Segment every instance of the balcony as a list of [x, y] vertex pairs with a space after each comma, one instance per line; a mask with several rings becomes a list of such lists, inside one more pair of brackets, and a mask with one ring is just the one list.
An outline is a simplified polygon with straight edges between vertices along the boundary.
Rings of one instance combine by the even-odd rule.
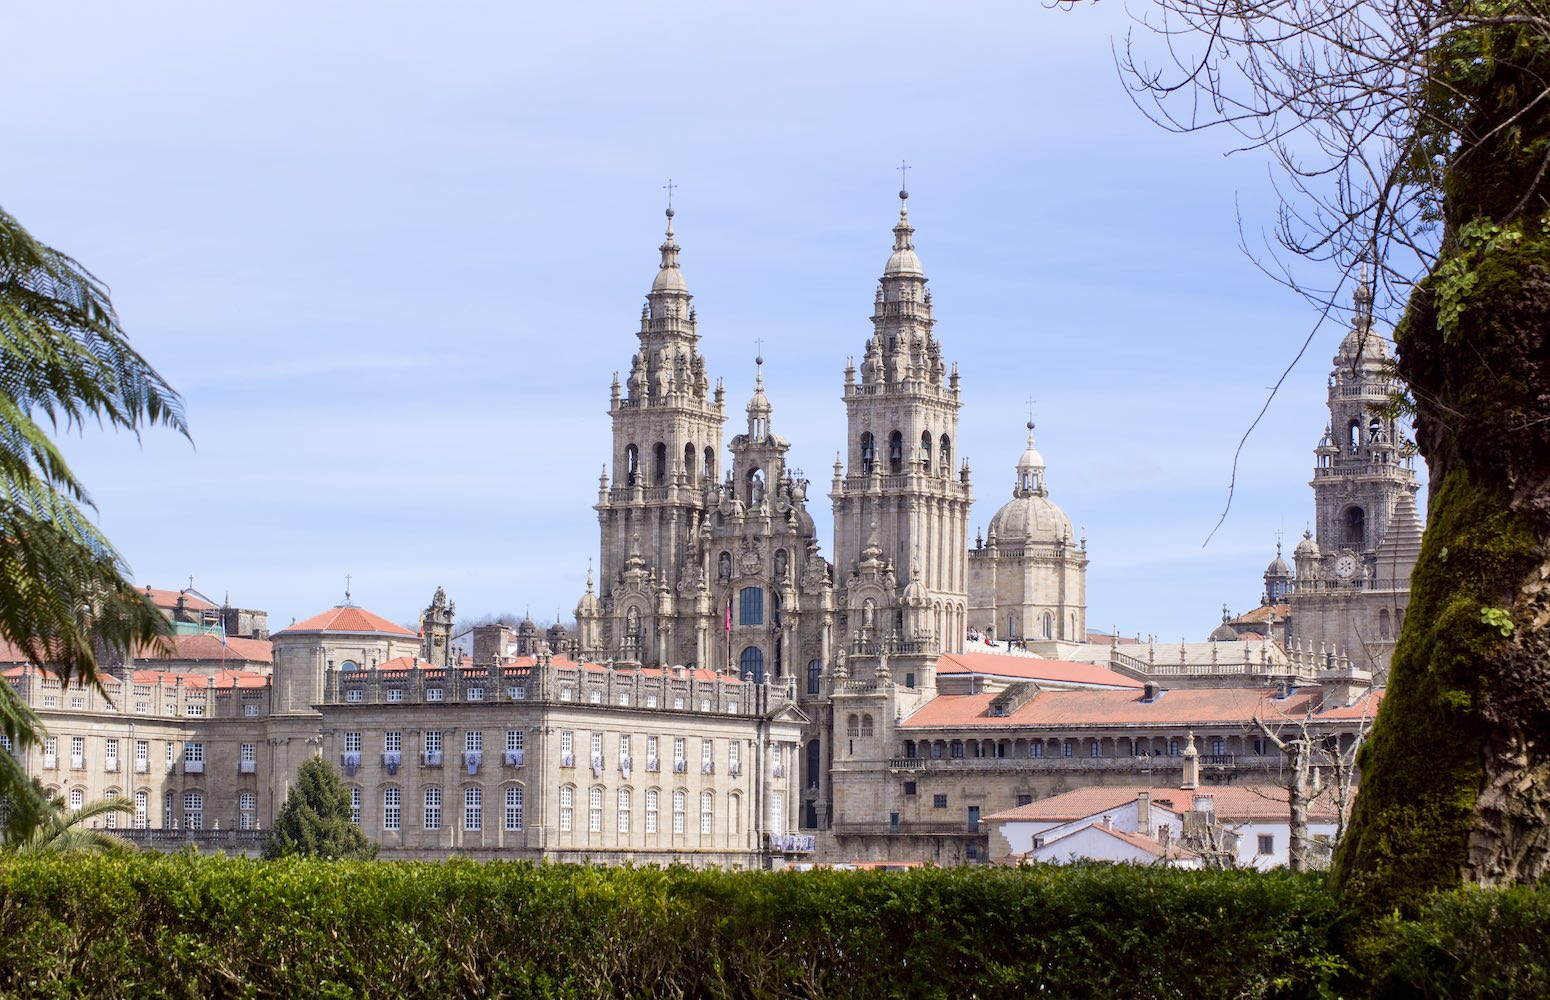
[[56, 769], [58, 765], [58, 759], [57, 754], [43, 754], [43, 767], [46, 769]]
[[632, 759], [628, 757], [621, 757], [619, 761], [619, 769], [623, 777], [627, 779], [630, 777], [632, 770]]
[[875, 836], [879, 835], [951, 837], [984, 836], [987, 828], [983, 822], [972, 825], [965, 821], [914, 821], [900, 823], [897, 827], [887, 822], [869, 822], [835, 823], [832, 829], [836, 836]]
[[477, 773], [482, 763], [483, 756], [482, 751], [465, 751], [462, 757], [463, 763], [469, 776]]
[[341, 756], [341, 761], [345, 774], [349, 776], [353, 776], [361, 765], [361, 753], [358, 751], [346, 751]]
[[660, 762], [658, 758], [654, 757], [648, 757], [645, 769], [646, 771], [655, 773], [660, 771]]
[[203, 760], [185, 760], [183, 766], [183, 774], [203, 774], [205, 770], [205, 765]]
[[703, 761], [701, 767], [701, 773], [705, 775], [709, 775], [714, 773], [714, 764], [710, 761]]
[[148, 761], [143, 759], [138, 759], [135, 761], [134, 768], [135, 772], [141, 774], [145, 774], [149, 772]]
[[591, 769], [594, 778], [600, 778], [604, 770], [605, 764], [603, 756], [599, 754], [593, 754], [591, 761]]
[[71, 756], [71, 769], [76, 770], [84, 770], [85, 766], [85, 760], [84, 755], [80, 755], [76, 754]]
[[524, 766], [525, 760], [524, 750], [519, 749], [515, 750], [506, 750], [504, 756], [504, 761], [507, 766], [512, 767], [519, 768]]
[[239, 760], [239, 774], [256, 774], [256, 760]]
[[442, 766], [442, 751], [438, 750], [428, 750], [422, 753], [422, 766], [429, 767], [438, 767]]
[[560, 766], [563, 768], [573, 768], [575, 765], [575, 756], [573, 752], [562, 752], [560, 758]]
[[776, 834], [772, 833], [767, 835], [768, 849], [774, 852], [789, 854], [798, 853], [812, 853], [816, 848], [816, 836], [809, 834]]
[[741, 768], [740, 763], [734, 761], [729, 764], [728, 772], [730, 776], [735, 777], [740, 776]]
[[106, 772], [117, 773], [120, 769], [119, 760], [116, 758], [107, 758], [104, 762], [104, 769]]
[[382, 756], [383, 765], [390, 775], [394, 775], [402, 764], [402, 755], [401, 751], [385, 751]]
[[778, 762], [774, 764], [772, 771], [774, 778], [782, 778], [785, 776], [786, 770], [783, 763]]
[[675, 760], [673, 763], [673, 773], [686, 773], [687, 767], [686, 761], [682, 760]]

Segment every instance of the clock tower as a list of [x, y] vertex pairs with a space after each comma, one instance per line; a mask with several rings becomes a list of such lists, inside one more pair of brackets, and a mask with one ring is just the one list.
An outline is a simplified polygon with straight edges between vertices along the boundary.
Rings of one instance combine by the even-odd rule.
[[1290, 606], [1287, 633], [1293, 648], [1331, 657], [1348, 656], [1353, 667], [1384, 674], [1408, 602], [1410, 574], [1419, 551], [1421, 529], [1415, 498], [1419, 486], [1414, 468], [1415, 444], [1404, 437], [1390, 403], [1397, 390], [1388, 342], [1372, 327], [1372, 293], [1364, 274], [1354, 295], [1354, 321], [1334, 360], [1328, 383], [1329, 423], [1314, 452], [1315, 525], [1296, 549], [1297, 580], [1287, 598]]

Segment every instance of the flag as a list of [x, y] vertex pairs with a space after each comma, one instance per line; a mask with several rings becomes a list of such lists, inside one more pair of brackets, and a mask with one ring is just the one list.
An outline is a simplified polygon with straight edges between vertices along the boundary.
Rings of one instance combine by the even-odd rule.
[[730, 598], [728, 600], [725, 609], [725, 618], [724, 631], [730, 632], [732, 625], [732, 611]]

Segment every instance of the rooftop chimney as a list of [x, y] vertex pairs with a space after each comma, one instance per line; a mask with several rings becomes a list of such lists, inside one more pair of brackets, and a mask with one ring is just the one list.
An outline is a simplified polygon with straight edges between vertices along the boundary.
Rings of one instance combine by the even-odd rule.
[[1137, 831], [1141, 836], [1151, 837], [1152, 832], [1150, 812], [1151, 798], [1149, 790], [1138, 793], [1137, 800]]
[[1199, 763], [1198, 752], [1195, 746], [1192, 731], [1187, 735], [1187, 742], [1183, 754], [1183, 778], [1180, 788], [1185, 789], [1196, 789], [1199, 785]]

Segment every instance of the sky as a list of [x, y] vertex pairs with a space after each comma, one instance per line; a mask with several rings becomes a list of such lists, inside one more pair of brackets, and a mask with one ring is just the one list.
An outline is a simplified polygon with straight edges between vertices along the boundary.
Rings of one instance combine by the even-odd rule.
[[[1239, 246], [1259, 247], [1276, 209], [1268, 162], [1222, 133], [1168, 134], [1134, 107], [1112, 54], [1133, 22], [1117, 3], [1056, 9], [1025, 2], [671, 3], [14, 4], [0, 18], [8, 55], [0, 65], [0, 206], [107, 282], [130, 340], [184, 397], [192, 442], [163, 429], [136, 438], [89, 429], [64, 445], [136, 580], [268, 610], [273, 629], [341, 602], [348, 577], [354, 603], [411, 623], [441, 585], [464, 616], [527, 611], [540, 623], [571, 614], [597, 549], [596, 477], [610, 454], [609, 384], [634, 353], [640, 305], [656, 270], [668, 179], [674, 182], [675, 225], [710, 372], [727, 384], [728, 435], [739, 432], [760, 349], [775, 431], [793, 442], [790, 459], [823, 495], [844, 436], [843, 368], [868, 337], [873, 290], [891, 247], [901, 160], [909, 163], [910, 210], [946, 356], [963, 374], [958, 450], [973, 467], [972, 534], [1009, 498], [1031, 401], [1052, 497], [1088, 536], [1088, 627], [1169, 639], [1205, 637], [1222, 613], [1253, 608], [1280, 532], [1289, 551], [1312, 516], [1312, 450], [1327, 420], [1323, 386], [1344, 325], [1324, 325], [1247, 443], [1228, 519], [1205, 545], [1226, 503], [1237, 442], [1319, 318], [1315, 309], [1264, 275]], [[827, 498], [810, 502], [827, 554], [833, 530]]]

